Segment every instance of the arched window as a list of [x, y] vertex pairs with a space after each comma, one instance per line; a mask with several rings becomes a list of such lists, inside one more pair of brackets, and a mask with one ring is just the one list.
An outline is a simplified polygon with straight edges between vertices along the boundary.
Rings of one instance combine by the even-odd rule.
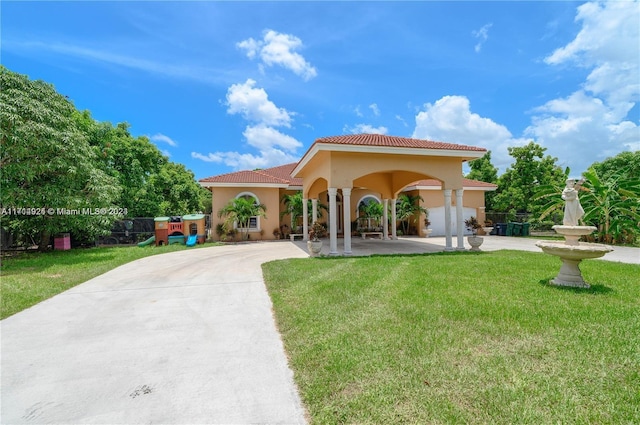
[[[260, 231], [261, 228], [260, 223], [260, 216], [251, 216], [248, 222], [248, 227], [250, 232], [256, 231]], [[248, 200], [253, 201], [254, 205], [259, 205], [260, 201], [256, 195], [250, 192], [242, 192], [236, 196], [236, 199], [243, 198]], [[234, 222], [234, 228], [239, 229], [244, 229], [240, 223]]]
[[358, 213], [358, 226], [360, 229], [377, 230], [377, 228], [381, 226], [381, 219], [383, 215], [383, 205], [379, 198], [372, 195], [365, 195], [358, 203], [357, 209]]

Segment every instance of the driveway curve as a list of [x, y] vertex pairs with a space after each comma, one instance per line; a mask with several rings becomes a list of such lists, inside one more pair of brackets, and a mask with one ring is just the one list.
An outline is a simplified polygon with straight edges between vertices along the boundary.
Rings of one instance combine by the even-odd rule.
[[305, 415], [272, 314], [271, 303], [264, 284], [260, 265], [264, 262], [283, 258], [308, 257], [307, 253], [294, 244], [276, 242], [202, 248], [148, 257], [122, 266], [75, 287], [1, 322], [2, 423], [111, 424], [204, 424], [237, 423], [304, 424]]

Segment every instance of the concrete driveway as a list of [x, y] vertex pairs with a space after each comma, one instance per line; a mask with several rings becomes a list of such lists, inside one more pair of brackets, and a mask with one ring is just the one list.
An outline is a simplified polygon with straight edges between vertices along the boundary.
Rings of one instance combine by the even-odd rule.
[[[283, 242], [255, 243], [196, 249], [145, 258], [118, 268], [52, 298], [1, 322], [2, 424], [151, 424], [155, 423], [172, 424], [305, 424], [305, 415], [272, 314], [271, 303], [262, 279], [261, 263], [272, 260], [307, 256], [305, 242]], [[361, 240], [353, 239], [353, 254], [436, 252], [444, 250], [444, 238], [402, 238], [397, 241]], [[513, 249], [540, 252], [535, 239], [498, 237], [486, 237], [482, 250]], [[640, 249], [615, 247], [615, 251], [606, 255], [604, 259], [640, 264]]]
[[276, 259], [308, 256], [292, 243], [282, 242], [203, 248], [150, 257], [120, 267], [1, 321], [2, 424], [155, 424], [256, 424], [304, 424], [305, 415], [272, 314], [271, 303], [263, 282], [260, 263]]

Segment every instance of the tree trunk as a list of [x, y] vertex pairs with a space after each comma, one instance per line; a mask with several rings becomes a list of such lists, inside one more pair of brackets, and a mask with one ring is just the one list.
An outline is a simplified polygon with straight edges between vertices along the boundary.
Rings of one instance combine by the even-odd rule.
[[41, 235], [40, 242], [38, 247], [38, 251], [43, 252], [48, 251], [48, 247], [50, 242], [51, 235], [50, 231], [46, 230], [42, 230]]

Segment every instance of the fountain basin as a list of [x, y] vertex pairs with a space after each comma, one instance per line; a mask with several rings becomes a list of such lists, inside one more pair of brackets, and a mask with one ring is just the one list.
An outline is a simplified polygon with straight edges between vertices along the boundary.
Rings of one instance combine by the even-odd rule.
[[[581, 243], [574, 245], [563, 242], [553, 241], [539, 241], [535, 244], [547, 254], [561, 257], [562, 265], [558, 275], [549, 282], [554, 285], [587, 288], [591, 286], [583, 280], [578, 264], [584, 259], [589, 259], [598, 258], [614, 250], [610, 246], [592, 243]], [[572, 226], [562, 226], [566, 227]]]
[[613, 248], [603, 244], [587, 243], [582, 243], [578, 245], [570, 245], [563, 242], [545, 241], [539, 241], [535, 244], [542, 249], [545, 253], [574, 260], [590, 259], [602, 257], [607, 253], [613, 251]]
[[589, 235], [598, 229], [594, 226], [574, 226], [560, 225], [556, 225], [552, 227], [555, 232], [564, 236], [565, 238], [566, 244], [570, 245], [575, 246], [579, 245], [579, 240], [581, 236]]

